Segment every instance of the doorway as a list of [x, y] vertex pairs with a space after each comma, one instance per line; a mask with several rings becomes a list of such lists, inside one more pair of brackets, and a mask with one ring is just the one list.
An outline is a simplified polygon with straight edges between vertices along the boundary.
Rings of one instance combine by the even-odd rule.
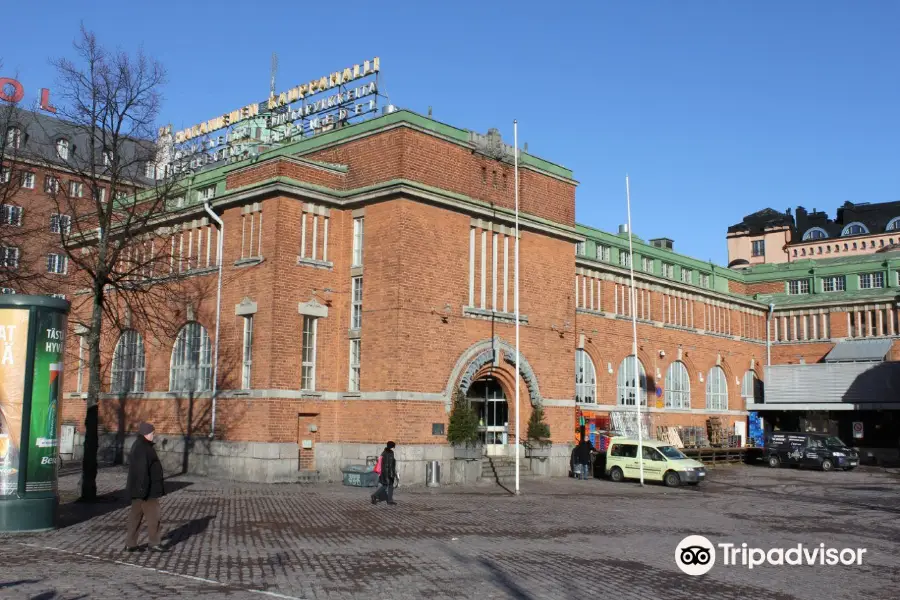
[[472, 383], [467, 393], [467, 397], [479, 418], [479, 432], [486, 456], [500, 456], [507, 454], [508, 438], [509, 412], [508, 403], [502, 388], [498, 381], [493, 378], [485, 378]]

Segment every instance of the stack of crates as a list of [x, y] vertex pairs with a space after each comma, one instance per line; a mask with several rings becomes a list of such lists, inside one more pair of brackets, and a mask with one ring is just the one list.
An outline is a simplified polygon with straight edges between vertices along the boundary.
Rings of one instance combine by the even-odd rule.
[[763, 422], [758, 412], [752, 411], [748, 414], [749, 428], [748, 445], [753, 447], [762, 448], [765, 444], [765, 436]]
[[710, 417], [707, 421], [707, 426], [710, 446], [715, 447], [729, 447], [729, 437], [727, 429], [722, 424], [721, 417]]

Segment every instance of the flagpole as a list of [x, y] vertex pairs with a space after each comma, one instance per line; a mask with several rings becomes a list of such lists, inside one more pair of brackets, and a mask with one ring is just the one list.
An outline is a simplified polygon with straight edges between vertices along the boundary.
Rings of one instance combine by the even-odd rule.
[[517, 120], [514, 120], [514, 165], [515, 207], [515, 245], [514, 268], [514, 301], [515, 323], [515, 434], [516, 441], [515, 452], [515, 494], [519, 496], [520, 490], [520, 422], [519, 379], [520, 375], [519, 362], [520, 358], [519, 317], [519, 187], [518, 158], [517, 127]]
[[629, 258], [631, 285], [630, 295], [633, 335], [633, 358], [635, 403], [637, 418], [638, 442], [638, 461], [640, 473], [640, 484], [644, 486], [644, 476], [642, 442], [641, 401], [640, 397], [639, 376], [640, 372], [637, 351], [637, 326], [635, 284], [634, 277], [634, 261], [630, 195], [629, 178], [626, 174], [626, 188], [627, 210], [629, 245]]

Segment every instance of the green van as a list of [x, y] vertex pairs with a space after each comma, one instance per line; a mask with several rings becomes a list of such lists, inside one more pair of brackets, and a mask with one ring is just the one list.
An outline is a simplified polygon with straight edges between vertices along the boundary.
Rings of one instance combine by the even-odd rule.
[[640, 467], [642, 461], [645, 480], [664, 482], [667, 486], [676, 487], [684, 483], [695, 485], [706, 479], [706, 469], [701, 462], [687, 457], [678, 449], [670, 444], [654, 440], [645, 440], [641, 441], [643, 460], [638, 461], [638, 440], [632, 438], [618, 437], [609, 441], [604, 472], [612, 481], [620, 482], [626, 479], [638, 479], [640, 475]]

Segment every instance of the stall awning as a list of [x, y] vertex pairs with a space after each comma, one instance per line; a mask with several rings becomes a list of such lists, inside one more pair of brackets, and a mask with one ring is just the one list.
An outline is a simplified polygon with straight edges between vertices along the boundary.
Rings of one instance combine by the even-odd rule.
[[870, 362], [883, 361], [891, 348], [892, 340], [888, 339], [876, 339], [874, 340], [849, 340], [837, 342], [832, 350], [825, 356], [824, 361], [828, 363], [841, 362]]

